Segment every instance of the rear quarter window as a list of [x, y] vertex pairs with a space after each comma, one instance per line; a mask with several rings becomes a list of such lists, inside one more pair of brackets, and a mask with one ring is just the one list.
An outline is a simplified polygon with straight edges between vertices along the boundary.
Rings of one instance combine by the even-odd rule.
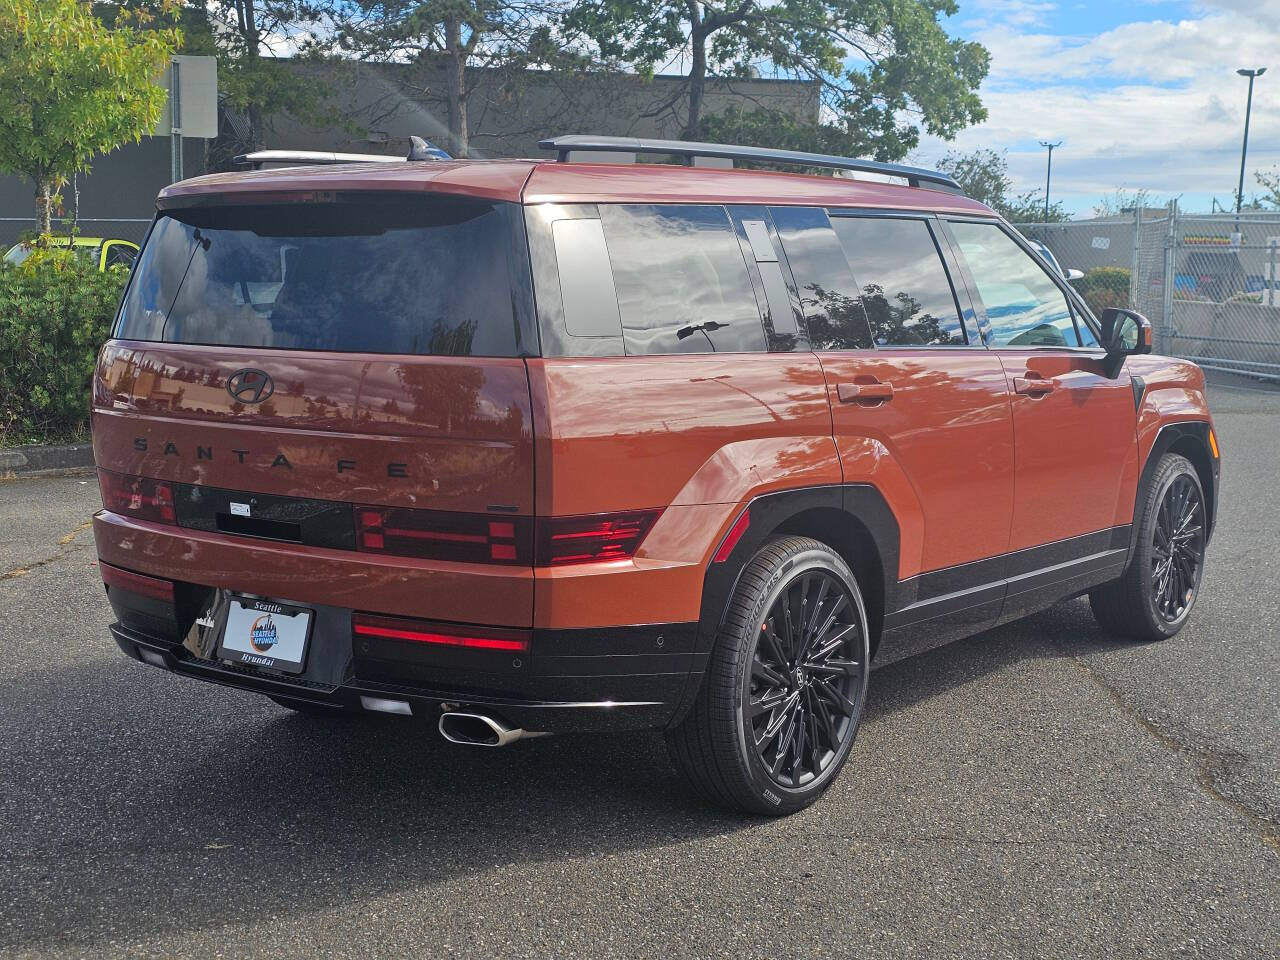
[[171, 211], [161, 214], [141, 255], [123, 305], [117, 337], [179, 343], [332, 351], [475, 356], [513, 356], [520, 351], [509, 261], [514, 214], [507, 204], [467, 199], [398, 197], [342, 202], [213, 207]]
[[706, 205], [651, 205], [601, 204], [599, 209], [613, 274], [627, 354], [653, 354], [764, 351], [766, 347], [762, 320], [739, 241], [725, 207]]

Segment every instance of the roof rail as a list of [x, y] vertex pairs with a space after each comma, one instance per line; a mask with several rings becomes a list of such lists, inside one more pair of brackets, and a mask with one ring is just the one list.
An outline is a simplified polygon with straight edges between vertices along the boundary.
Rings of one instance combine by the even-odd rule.
[[325, 151], [263, 150], [239, 155], [233, 158], [234, 165], [249, 166], [259, 170], [267, 163], [308, 164], [384, 163], [399, 163], [409, 161], [445, 160], [451, 159], [449, 154], [420, 137], [411, 135], [408, 156], [402, 157], [374, 154], [329, 152]]
[[265, 163], [282, 163], [307, 165], [322, 164], [369, 163], [398, 163], [405, 162], [404, 157], [368, 154], [315, 151], [278, 150], [273, 149], [252, 152], [236, 156], [232, 162], [237, 165], [251, 166], [255, 169], [261, 169]]
[[941, 172], [898, 164], [779, 149], [658, 139], [583, 135], [569, 135], [540, 140], [539, 148], [557, 151], [557, 160], [564, 163], [571, 152], [633, 153], [652, 153], [683, 157], [689, 162], [698, 157], [755, 161], [856, 171], [905, 178], [910, 186], [930, 188], [963, 195], [963, 190], [953, 178]]

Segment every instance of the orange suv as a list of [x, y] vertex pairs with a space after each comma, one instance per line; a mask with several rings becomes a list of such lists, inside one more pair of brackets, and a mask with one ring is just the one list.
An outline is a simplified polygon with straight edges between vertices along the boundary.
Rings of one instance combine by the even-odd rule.
[[[95, 373], [92, 434], [104, 505], [93, 525], [119, 646], [132, 657], [174, 673], [258, 692], [302, 713], [383, 712], [431, 721], [452, 742], [500, 746], [535, 732], [650, 728], [664, 731], [675, 766], [709, 799], [740, 810], [786, 814], [816, 800], [846, 762], [865, 707], [870, 667], [1085, 594], [1106, 629], [1144, 641], [1175, 635], [1194, 607], [1215, 512], [1220, 463], [1200, 370], [1188, 362], [1151, 355], [1151, 326], [1136, 313], [1110, 309], [1099, 319], [1018, 233], [940, 173], [842, 158], [683, 142], [564, 136], [547, 142], [559, 161], [406, 161], [212, 175], [167, 187]], [[891, 174], [906, 184], [726, 167], [726, 160]], [[678, 156], [686, 165], [620, 163], [635, 154]]]

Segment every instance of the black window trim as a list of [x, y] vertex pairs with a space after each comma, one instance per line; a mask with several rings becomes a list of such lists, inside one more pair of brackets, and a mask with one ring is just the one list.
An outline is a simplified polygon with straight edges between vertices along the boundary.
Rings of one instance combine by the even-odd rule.
[[[977, 303], [968, 284], [964, 282], [964, 299], [970, 306], [968, 313], [963, 307], [956, 272], [961, 260], [955, 253], [954, 245], [939, 215], [935, 212], [903, 209], [836, 207], [826, 207], [828, 219], [844, 218], [914, 220], [923, 221], [930, 234], [952, 293], [965, 344], [921, 344], [881, 345], [876, 343], [873, 335], [871, 350], [929, 350], [986, 349], [985, 312], [977, 310]], [[971, 341], [970, 318], [980, 331], [979, 343]], [[852, 351], [829, 351], [831, 352], [856, 352]]]
[[1039, 266], [1054, 285], [1063, 293], [1076, 326], [1083, 320], [1097, 342], [1097, 346], [1052, 346], [1048, 345], [1026, 346], [988, 345], [989, 349], [1005, 351], [1067, 351], [1089, 355], [1105, 355], [1099, 324], [1083, 299], [1061, 276], [1048, 267], [1026, 240], [1014, 227], [1002, 218], [947, 214], [942, 217], [948, 235], [956, 249], [958, 258], [962, 263], [966, 279], [971, 288], [973, 300], [978, 310], [984, 339], [990, 338], [990, 327], [985, 307], [966, 261], [959, 251], [959, 246], [951, 233], [949, 224], [953, 222], [979, 223], [996, 226], [1003, 232]]
[[[755, 295], [757, 307], [765, 337], [765, 351], [756, 351], [768, 355], [791, 352], [811, 352], [811, 347], [801, 297], [768, 203], [723, 203], [727, 212], [740, 248]], [[789, 308], [797, 328], [795, 350], [785, 351], [776, 349], [779, 335], [773, 325], [773, 306], [768, 299], [768, 290], [760, 264], [755, 252], [746, 231], [745, 220], [764, 220], [775, 260], [788, 294]]]

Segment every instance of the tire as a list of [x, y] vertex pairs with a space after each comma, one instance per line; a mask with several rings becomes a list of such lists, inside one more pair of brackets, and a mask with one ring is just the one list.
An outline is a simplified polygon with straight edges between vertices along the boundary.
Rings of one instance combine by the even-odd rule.
[[830, 786], [847, 760], [861, 720], [867, 689], [869, 642], [865, 607], [855, 576], [842, 558], [827, 546], [810, 538], [790, 536], [771, 540], [745, 565], [729, 603], [697, 698], [688, 715], [665, 735], [669, 754], [686, 781], [710, 802], [738, 811], [776, 816], [792, 813], [810, 805]]
[[1089, 595], [1091, 607], [1099, 625], [1112, 634], [1140, 641], [1160, 641], [1176, 635], [1186, 623], [1197, 600], [1202, 577], [1207, 533], [1205, 500], [1199, 478], [1191, 462], [1179, 454], [1167, 453], [1160, 459], [1145, 490], [1141, 490], [1136, 549], [1124, 574], [1119, 579], [1094, 589]]

